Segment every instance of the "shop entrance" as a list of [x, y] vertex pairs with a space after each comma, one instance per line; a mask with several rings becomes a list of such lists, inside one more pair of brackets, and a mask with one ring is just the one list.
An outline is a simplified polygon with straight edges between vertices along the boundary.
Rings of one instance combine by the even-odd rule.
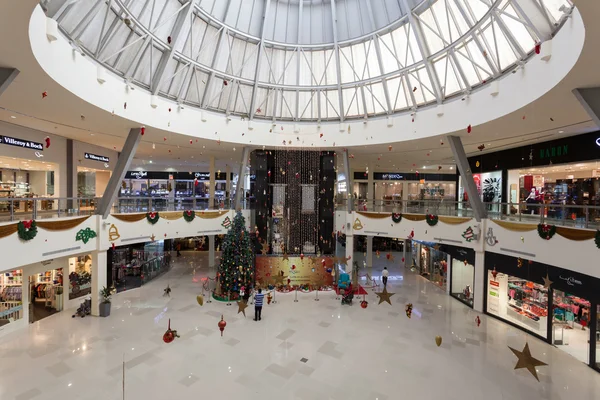
[[31, 324], [49, 316], [61, 311], [64, 307], [63, 282], [63, 268], [54, 270], [50, 270], [42, 273], [29, 276], [30, 301], [29, 308], [29, 320]]
[[590, 329], [591, 305], [589, 301], [559, 290], [553, 290], [553, 304], [552, 343], [562, 350], [570, 354], [582, 362], [588, 363], [589, 359], [590, 333]]

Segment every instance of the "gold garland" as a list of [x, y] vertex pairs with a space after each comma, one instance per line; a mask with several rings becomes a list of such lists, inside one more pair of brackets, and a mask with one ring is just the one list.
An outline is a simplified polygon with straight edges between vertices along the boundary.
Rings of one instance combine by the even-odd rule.
[[219, 211], [207, 211], [209, 212], [201, 211], [197, 211], [195, 216], [204, 219], [212, 219], [220, 217], [225, 214], [229, 213], [229, 210], [223, 210]]
[[447, 224], [453, 225], [457, 225], [471, 221], [472, 218], [462, 217], [457, 217], [439, 216], [438, 218], [440, 222]]
[[121, 221], [126, 222], [137, 222], [142, 220], [146, 218], [146, 213], [140, 213], [138, 214], [111, 214], [112, 217]]
[[183, 218], [182, 212], [181, 211], [177, 211], [175, 212], [162, 212], [160, 213], [160, 217], [161, 219], [165, 219], [170, 221], [173, 220], [177, 220], [181, 218]]
[[37, 227], [40, 228], [51, 231], [58, 231], [71, 229], [76, 227], [87, 220], [91, 216], [84, 216], [86, 217], [81, 217], [58, 221], [36, 221]]
[[426, 219], [426, 215], [422, 214], [403, 214], [403, 219], [406, 219], [412, 221], [425, 221]]
[[556, 233], [561, 236], [574, 241], [580, 241], [591, 240], [595, 238], [596, 232], [587, 230], [578, 229], [562, 227], [556, 227]]
[[527, 224], [518, 223], [498, 220], [492, 220], [494, 223], [504, 228], [512, 231], [521, 232], [526, 232], [530, 231], [537, 230], [537, 225]]
[[382, 219], [391, 217], [391, 213], [384, 213], [364, 212], [359, 212], [357, 211], [356, 213], [364, 217], [372, 219]]

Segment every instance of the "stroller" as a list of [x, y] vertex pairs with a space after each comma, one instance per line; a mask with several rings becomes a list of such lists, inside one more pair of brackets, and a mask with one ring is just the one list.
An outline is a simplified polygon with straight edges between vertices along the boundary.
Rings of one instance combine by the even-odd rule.
[[341, 302], [342, 305], [346, 304], [351, 305], [352, 305], [353, 298], [354, 296], [353, 291], [351, 287], [348, 288], [343, 290]]
[[87, 315], [91, 315], [91, 299], [88, 299], [84, 300], [76, 311], [76, 313], [72, 315], [72, 318], [76, 318], [74, 317], [79, 316], [83, 318]]

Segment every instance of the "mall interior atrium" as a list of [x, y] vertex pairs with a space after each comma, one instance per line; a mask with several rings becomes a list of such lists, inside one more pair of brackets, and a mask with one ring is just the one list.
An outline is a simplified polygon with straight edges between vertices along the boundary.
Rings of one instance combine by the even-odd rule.
[[496, 400], [600, 398], [600, 65], [596, 40], [600, 40], [600, 2], [591, 0], [0, 0], [0, 252], [0, 400], [218, 398], [313, 400], [472, 399]]

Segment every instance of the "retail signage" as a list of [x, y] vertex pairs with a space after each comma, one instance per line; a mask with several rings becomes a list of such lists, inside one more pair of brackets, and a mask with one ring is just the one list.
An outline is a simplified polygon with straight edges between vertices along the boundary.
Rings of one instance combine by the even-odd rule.
[[[210, 181], [210, 172], [178, 172], [174, 174], [174, 179], [179, 180], [194, 180], [196, 179], [200, 181]], [[222, 172], [215, 172], [215, 180], [226, 180], [227, 174]], [[229, 176], [233, 179], [233, 173]]]
[[[429, 182], [456, 182], [457, 178], [457, 174], [427, 174], [405, 173], [384, 173], [377, 172], [373, 173], [373, 180], [386, 181], [418, 181], [423, 180]], [[359, 180], [363, 181], [368, 179], [368, 174], [364, 172], [354, 172], [353, 177], [354, 180]]]
[[29, 149], [40, 151], [43, 151], [44, 147], [42, 143], [19, 139], [7, 136], [0, 136], [0, 143], [3, 144], [19, 147]]
[[125, 176], [125, 179], [140, 179], [145, 180], [149, 179], [162, 180], [169, 180], [169, 172], [147, 171], [128, 171]]
[[568, 155], [568, 150], [569, 146], [567, 145], [558, 145], [560, 146], [556, 146], [544, 148], [540, 149], [539, 152], [540, 159], [547, 159], [559, 157]]
[[559, 275], [559, 278], [566, 282], [569, 286], [574, 286], [578, 285], [581, 286], [582, 284], [583, 283], [579, 280], [571, 276], [565, 277], [564, 277], [561, 275]]
[[377, 180], [403, 180], [404, 178], [402, 174], [396, 173], [374, 173], [374, 179]]
[[147, 178], [148, 172], [146, 171], [131, 171], [130, 173], [129, 171], [126, 177], [127, 178], [134, 179], [138, 179]]
[[84, 158], [87, 159], [91, 160], [96, 161], [107, 163], [109, 162], [109, 157], [103, 156], [85, 152], [84, 154]]
[[600, 137], [596, 139], [596, 145], [600, 147]]

